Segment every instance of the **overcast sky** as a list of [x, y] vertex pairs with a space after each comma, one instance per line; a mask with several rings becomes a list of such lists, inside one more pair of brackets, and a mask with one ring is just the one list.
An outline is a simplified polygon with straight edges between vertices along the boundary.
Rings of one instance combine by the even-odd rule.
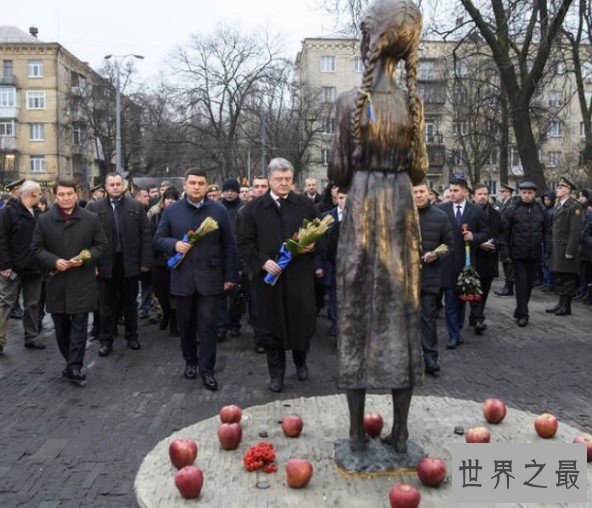
[[320, 0], [146, 0], [142, 2], [121, 0], [97, 0], [93, 2], [76, 0], [21, 0], [3, 8], [1, 24], [17, 26], [26, 32], [31, 24], [39, 28], [39, 38], [45, 42], [58, 42], [83, 61], [88, 61], [95, 69], [100, 66], [104, 55], [111, 53], [117, 54], [134, 53], [145, 55], [146, 59], [137, 66], [143, 78], [148, 78], [157, 75], [172, 48], [185, 43], [192, 33], [208, 33], [219, 23], [237, 24], [244, 31], [258, 30], [270, 26], [274, 33], [282, 31], [285, 57], [293, 59], [300, 47], [300, 42], [303, 38], [331, 34], [334, 30], [333, 20], [317, 8]]

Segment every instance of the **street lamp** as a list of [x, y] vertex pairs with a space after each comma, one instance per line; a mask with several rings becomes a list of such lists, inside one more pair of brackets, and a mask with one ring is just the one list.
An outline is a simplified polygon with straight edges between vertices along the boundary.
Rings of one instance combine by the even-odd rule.
[[122, 62], [129, 58], [134, 58], [143, 60], [145, 56], [134, 54], [129, 54], [121, 55], [109, 54], [104, 57], [105, 61], [114, 58], [116, 71], [116, 137], [115, 141], [116, 161], [116, 172], [122, 174], [123, 172], [122, 164], [121, 137], [121, 120], [120, 75], [120, 67]]
[[247, 147], [247, 178], [250, 186], [251, 184], [251, 155], [250, 142], [245, 140], [239, 140], [237, 141], [241, 144], [245, 144]]

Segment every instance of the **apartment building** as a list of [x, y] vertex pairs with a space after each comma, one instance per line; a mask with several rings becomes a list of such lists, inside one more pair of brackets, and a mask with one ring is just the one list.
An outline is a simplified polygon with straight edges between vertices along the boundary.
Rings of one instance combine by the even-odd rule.
[[104, 80], [87, 65], [57, 43], [45, 43], [37, 38], [37, 29], [32, 27], [28, 33], [11, 26], [0, 26], [0, 60], [2, 64], [2, 72], [0, 76], [0, 186], [17, 177], [24, 177], [38, 181], [42, 186], [50, 187], [59, 176], [72, 178], [84, 187], [98, 174], [99, 163], [102, 157], [100, 145], [96, 141], [78, 102], [86, 96], [85, 91], [91, 84]]
[[[509, 162], [507, 180], [513, 186], [523, 180], [524, 175], [510, 128], [509, 142], [502, 148], [500, 131], [502, 126], [499, 86], [495, 65], [482, 51], [468, 45], [459, 49], [457, 41], [425, 41], [421, 43], [418, 88], [424, 101], [426, 140], [430, 164], [427, 177], [434, 187], [443, 188], [453, 175], [464, 175], [470, 182], [481, 181], [487, 183], [493, 195], [498, 191], [500, 180], [500, 150], [507, 150]], [[558, 60], [549, 64], [551, 71], [545, 79], [543, 90], [533, 99], [533, 114], [535, 135], [539, 146], [539, 156], [550, 185], [553, 189], [562, 173], [575, 174], [579, 171], [584, 132], [575, 83], [571, 74], [566, 72], [565, 64]], [[325, 102], [334, 102], [339, 93], [360, 87], [363, 69], [358, 40], [345, 38], [308, 38], [303, 40], [301, 49], [296, 58], [296, 78], [298, 83], [320, 90]], [[317, 119], [322, 125], [320, 139], [312, 145], [314, 152], [303, 175], [314, 177], [326, 184], [332, 135], [335, 124], [334, 115], [329, 118]], [[404, 88], [404, 73], [401, 64], [399, 75]], [[588, 79], [590, 90], [586, 95], [592, 98], [592, 79]]]

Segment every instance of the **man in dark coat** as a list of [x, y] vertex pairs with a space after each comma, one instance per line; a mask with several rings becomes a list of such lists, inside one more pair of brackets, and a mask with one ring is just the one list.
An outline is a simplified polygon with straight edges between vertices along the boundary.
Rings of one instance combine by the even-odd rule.
[[[98, 262], [108, 251], [109, 246], [97, 215], [76, 205], [78, 197], [75, 183], [65, 180], [58, 180], [54, 188], [56, 203], [44, 214], [40, 216], [33, 236], [33, 249], [35, 257], [44, 269], [51, 271], [46, 280], [46, 306], [53, 319], [58, 347], [67, 364], [62, 374], [73, 383], [80, 384], [85, 383], [85, 375], [81, 372], [86, 347], [88, 320], [88, 313], [94, 311], [97, 305], [97, 284], [95, 271]], [[90, 259], [80, 259], [76, 257], [84, 250], [89, 251]]]
[[[186, 256], [176, 268], [171, 269], [171, 295], [175, 298], [178, 325], [183, 355], [186, 365], [184, 376], [189, 379], [196, 379], [198, 367], [205, 388], [211, 391], [217, 390], [218, 385], [214, 375], [216, 356], [216, 337], [215, 328], [220, 297], [238, 281], [238, 259], [233, 229], [228, 212], [224, 206], [206, 197], [207, 183], [205, 172], [194, 168], [186, 171], [184, 184], [185, 198], [166, 208], [159, 223], [153, 240], [154, 248], [170, 256], [180, 253]], [[218, 224], [218, 229], [205, 235], [194, 245], [181, 241], [189, 230], [196, 231], [206, 218], [213, 218]]]
[[[503, 288], [494, 291], [495, 294], [499, 296], [512, 296], [514, 293], [514, 283], [513, 268], [510, 259], [502, 253], [502, 263], [505, 279]], [[514, 189], [506, 183], [500, 183], [500, 197], [501, 205], [499, 211], [502, 215], [506, 208], [510, 205], [513, 200]]]
[[39, 201], [41, 189], [38, 183], [28, 180], [21, 184], [17, 193], [18, 199], [12, 197], [0, 213], [0, 354], [2, 353], [6, 342], [9, 317], [19, 297], [19, 293], [22, 289], [24, 307], [23, 322], [25, 347], [29, 349], [44, 349], [45, 345], [37, 339], [39, 330], [38, 307], [40, 297], [42, 278], [41, 269], [32, 254], [31, 242], [36, 222], [36, 207]]
[[520, 197], [505, 209], [502, 216], [504, 243], [508, 250], [508, 255], [513, 265], [516, 289], [516, 308], [513, 315], [520, 327], [527, 326], [529, 318], [528, 305], [534, 283], [536, 271], [538, 270], [542, 248], [548, 229], [548, 215], [543, 205], [535, 201], [537, 186], [532, 182], [523, 182], [520, 186]]
[[[283, 242], [299, 230], [304, 219], [312, 220], [320, 215], [312, 199], [291, 192], [294, 171], [291, 163], [285, 159], [278, 158], [271, 161], [268, 168], [270, 192], [248, 203], [241, 218], [238, 239], [239, 252], [253, 275], [253, 289], [257, 295], [258, 321], [261, 332], [261, 343], [266, 349], [270, 380], [269, 388], [277, 393], [283, 390], [286, 361], [285, 351], [291, 349], [298, 379], [302, 381], [307, 378], [306, 354], [316, 327], [316, 312], [314, 294], [314, 270], [312, 249], [294, 258], [283, 272], [275, 261]], [[274, 286], [264, 283], [265, 274], [280, 275]]]
[[137, 331], [137, 302], [139, 274], [149, 272], [151, 264], [152, 248], [149, 223], [142, 203], [124, 195], [124, 184], [122, 176], [116, 173], [106, 175], [105, 186], [108, 196], [101, 201], [89, 203], [88, 209], [98, 215], [110, 245], [108, 252], [99, 262], [99, 266], [100, 336], [101, 346], [99, 350], [99, 356], [109, 356], [112, 351], [114, 338], [117, 333], [117, 324], [119, 305], [121, 308], [125, 324], [125, 338], [130, 349], [136, 350], [141, 349]]
[[444, 259], [449, 256], [453, 247], [452, 228], [447, 215], [435, 205], [431, 203], [429, 187], [425, 181], [413, 188], [414, 202], [418, 209], [422, 243], [421, 252], [422, 267], [421, 274], [421, 330], [422, 344], [426, 373], [434, 375], [441, 370], [438, 360], [437, 337], [437, 327], [438, 302], [441, 288], [441, 272]]
[[458, 277], [465, 264], [465, 242], [469, 242], [471, 246], [471, 263], [475, 264], [475, 250], [477, 246], [487, 241], [489, 237], [489, 233], [483, 212], [480, 207], [468, 201], [468, 186], [466, 180], [457, 177], [449, 184], [450, 201], [440, 205], [440, 209], [447, 213], [453, 231], [453, 248], [450, 256], [445, 260], [442, 270], [442, 287], [444, 291], [445, 305], [445, 315], [449, 338], [447, 345], [447, 349], [453, 349], [464, 342], [461, 336], [461, 330], [463, 326], [465, 317], [465, 302], [459, 300], [456, 288]]
[[557, 202], [555, 211], [553, 215], [551, 269], [554, 275], [555, 289], [559, 297], [559, 301], [556, 306], [546, 310], [546, 312], [561, 316], [571, 314], [571, 302], [576, 293], [578, 276], [580, 268], [580, 241], [583, 212], [579, 203], [571, 197], [572, 191], [576, 190], [575, 185], [565, 177], [562, 177], [556, 191]]
[[476, 269], [479, 275], [482, 292], [482, 299], [478, 302], [472, 302], [469, 320], [469, 325], [474, 327], [475, 334], [479, 335], [483, 333], [486, 328], [484, 311], [492, 284], [494, 278], [498, 277], [498, 247], [501, 243], [501, 220], [500, 213], [491, 206], [489, 199], [489, 188], [484, 184], [479, 184], [474, 187], [474, 204], [478, 206], [482, 209], [489, 232], [490, 238], [486, 241], [477, 246], [475, 257]]

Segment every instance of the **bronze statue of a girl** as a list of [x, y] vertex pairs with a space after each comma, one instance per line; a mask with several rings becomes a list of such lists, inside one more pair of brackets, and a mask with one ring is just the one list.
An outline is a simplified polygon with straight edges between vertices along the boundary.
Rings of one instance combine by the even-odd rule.
[[[361, 89], [340, 95], [337, 102], [337, 125], [328, 177], [339, 186], [349, 188], [349, 195], [340, 231], [337, 259], [339, 386], [346, 389], [350, 416], [350, 445], [353, 450], [363, 448], [366, 441], [363, 420], [366, 389], [391, 389], [394, 409], [393, 431], [388, 439], [398, 453], [407, 451], [407, 421], [413, 388], [423, 380], [420, 328], [420, 232], [411, 186], [423, 180], [428, 164], [424, 137], [423, 104], [417, 92], [418, 50], [423, 18], [416, 5], [408, 0], [377, 0], [369, 6], [362, 23], [361, 52], [365, 67]], [[396, 68], [401, 60], [405, 63], [406, 91], [397, 86]]]

